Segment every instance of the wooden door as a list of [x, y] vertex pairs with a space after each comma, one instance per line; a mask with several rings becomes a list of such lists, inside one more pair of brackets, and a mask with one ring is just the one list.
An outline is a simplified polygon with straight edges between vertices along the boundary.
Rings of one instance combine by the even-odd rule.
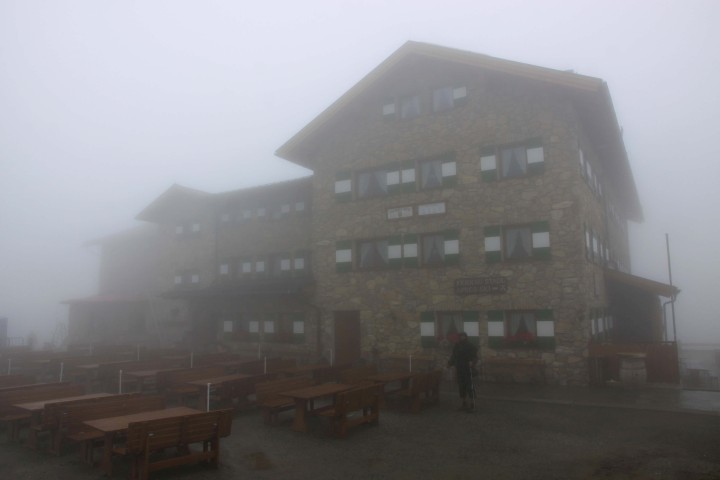
[[361, 355], [361, 343], [360, 320], [358, 311], [336, 311], [334, 314], [334, 364], [339, 366], [352, 364], [359, 360]]

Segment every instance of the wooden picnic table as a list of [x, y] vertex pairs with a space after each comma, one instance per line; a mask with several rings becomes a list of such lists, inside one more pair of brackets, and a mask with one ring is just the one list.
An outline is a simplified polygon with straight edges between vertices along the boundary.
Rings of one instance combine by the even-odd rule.
[[112, 474], [112, 452], [114, 440], [116, 435], [126, 432], [130, 423], [151, 420], [176, 417], [199, 413], [203, 413], [199, 410], [187, 407], [175, 407], [159, 410], [155, 410], [133, 414], [86, 421], [82, 423], [88, 426], [102, 432], [104, 436], [103, 455], [100, 466], [104, 473], [109, 476]]
[[315, 410], [314, 401], [330, 397], [333, 405], [334, 403], [336, 394], [353, 388], [353, 386], [339, 383], [326, 383], [302, 388], [280, 393], [284, 396], [292, 398], [295, 402], [296, 411], [292, 427], [294, 431], [305, 432], [308, 430], [306, 419], [306, 413], [312, 414]]
[[385, 404], [385, 396], [395, 394], [409, 388], [410, 382], [414, 374], [413, 372], [387, 372], [366, 377], [367, 380], [382, 384], [382, 394], [380, 400], [380, 404], [384, 406]]
[[207, 398], [205, 394], [208, 387], [213, 388], [226, 386], [230, 384], [240, 383], [257, 377], [257, 375], [236, 373], [222, 376], [196, 380], [187, 382], [186, 383], [197, 388], [199, 400], [198, 409], [203, 410], [207, 409]]
[[331, 366], [327, 364], [313, 364], [311, 365], [299, 365], [292, 367], [281, 369], [276, 372], [283, 375], [292, 376], [301, 376], [307, 374], [313, 374], [317, 371], [326, 369]]
[[173, 368], [167, 368], [144, 370], [123, 372], [123, 378], [128, 378], [136, 380], [139, 383], [137, 388], [139, 392], [143, 391], [148, 381], [156, 379], [158, 373], [176, 370], [179, 369], [175, 367]]
[[54, 403], [88, 400], [114, 395], [107, 393], [96, 393], [45, 400], [22, 403], [13, 405], [17, 409], [30, 414], [31, 418], [30, 428], [28, 438], [28, 446], [33, 449], [37, 448], [37, 432], [39, 427], [42, 423], [42, 414], [46, 405]]

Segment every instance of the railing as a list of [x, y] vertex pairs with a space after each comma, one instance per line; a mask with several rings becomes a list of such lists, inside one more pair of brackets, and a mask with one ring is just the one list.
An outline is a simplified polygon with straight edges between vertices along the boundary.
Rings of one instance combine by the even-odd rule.
[[640, 354], [645, 356], [645, 361], [648, 383], [668, 383], [675, 384], [679, 383], [678, 356], [677, 344], [673, 342], [650, 342], [646, 343], [590, 343], [589, 348], [589, 356], [591, 363], [591, 383], [603, 383], [609, 380], [620, 380], [621, 356], [629, 354]]

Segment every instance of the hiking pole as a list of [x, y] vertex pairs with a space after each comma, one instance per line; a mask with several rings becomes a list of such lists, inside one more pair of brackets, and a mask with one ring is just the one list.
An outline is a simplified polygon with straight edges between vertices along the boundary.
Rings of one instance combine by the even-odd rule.
[[476, 395], [475, 388], [473, 373], [474, 366], [471, 364], [469, 368], [469, 377], [470, 399], [470, 411], [474, 411], [475, 409], [475, 399]]

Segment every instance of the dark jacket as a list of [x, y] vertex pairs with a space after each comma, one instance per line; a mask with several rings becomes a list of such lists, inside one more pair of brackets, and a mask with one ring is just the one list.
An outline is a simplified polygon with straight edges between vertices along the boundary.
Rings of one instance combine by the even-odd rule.
[[471, 363], [473, 366], [477, 360], [477, 354], [478, 348], [466, 339], [458, 342], [453, 348], [452, 354], [448, 362], [448, 366], [455, 366], [458, 371], [469, 371]]

